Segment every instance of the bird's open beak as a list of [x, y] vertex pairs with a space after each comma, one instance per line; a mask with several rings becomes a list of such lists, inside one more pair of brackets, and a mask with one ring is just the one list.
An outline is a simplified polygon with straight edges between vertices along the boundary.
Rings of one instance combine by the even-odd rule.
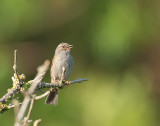
[[73, 49], [73, 45], [69, 45], [70, 50], [72, 47]]

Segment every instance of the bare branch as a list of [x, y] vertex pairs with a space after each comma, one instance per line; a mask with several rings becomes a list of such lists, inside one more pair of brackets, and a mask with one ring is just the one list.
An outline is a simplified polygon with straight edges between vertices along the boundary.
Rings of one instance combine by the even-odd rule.
[[88, 81], [88, 79], [83, 79], [79, 78], [79, 79], [67, 82], [65, 82], [61, 85], [53, 84], [55, 83], [50, 83], [40, 82], [37, 87], [37, 89], [50, 88], [52, 87], [53, 88], [57, 87], [60, 88], [64, 86], [65, 85], [69, 85], [77, 83], [80, 83], [84, 81]]
[[84, 81], [88, 81], [88, 79], [83, 79], [79, 78], [79, 79], [72, 81], [69, 82], [69, 84], [80, 83]]
[[8, 94], [7, 92], [1, 99], [0, 97], [0, 102], [5, 103], [6, 102], [8, 98], [12, 97], [12, 96], [20, 91], [20, 89], [16, 87], [14, 88], [12, 88], [8, 90]]
[[31, 102], [29, 110], [26, 118], [27, 118], [27, 121], [29, 119], [33, 106], [35, 98], [35, 96], [33, 96]]
[[19, 77], [17, 69], [17, 50], [15, 50], [14, 53], [14, 63], [13, 67], [15, 74], [17, 78], [18, 83], [22, 82], [21, 81], [21, 79]]
[[23, 125], [26, 126], [27, 126], [29, 122], [28, 123], [30, 115], [32, 110], [35, 98], [35, 95], [33, 95], [30, 105], [30, 107], [28, 111], [28, 113], [26, 117], [24, 119]]
[[35, 100], [43, 99], [42, 98], [46, 96], [51, 92], [49, 91], [48, 91], [43, 94], [39, 96], [37, 96], [36, 95]]
[[35, 90], [38, 84], [40, 83], [49, 67], [50, 61], [48, 60], [46, 60], [43, 65], [39, 67], [37, 76], [35, 78], [32, 83], [32, 84], [27, 93], [24, 99], [24, 104], [22, 104], [22, 105], [19, 112], [17, 116], [17, 119], [18, 121], [20, 123], [15, 126], [20, 126], [20, 124], [23, 118], [26, 111], [28, 105], [30, 101], [31, 96]]
[[[48, 95], [50, 91], [48, 91], [43, 94], [39, 96], [35, 96], [34, 100], [39, 100]], [[10, 108], [13, 108], [20, 105], [25, 104], [23, 103], [28, 102], [33, 98], [31, 98], [27, 101], [25, 101], [21, 103], [17, 104], [10, 105]]]

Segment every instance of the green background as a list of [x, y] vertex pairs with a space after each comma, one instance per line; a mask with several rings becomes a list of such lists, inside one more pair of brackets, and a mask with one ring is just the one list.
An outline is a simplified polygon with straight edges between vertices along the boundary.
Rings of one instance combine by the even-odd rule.
[[[13, 76], [13, 53], [16, 48], [18, 51], [18, 73], [23, 73], [27, 76], [27, 80], [33, 79], [36, 73], [37, 66], [41, 65], [46, 59], [52, 60], [56, 46], [61, 42], [67, 42], [75, 46], [71, 51], [75, 61], [74, 69], [69, 80], [74, 80], [78, 78], [88, 78], [89, 81], [79, 84], [72, 85], [64, 89], [59, 92], [59, 103], [56, 107], [44, 104], [45, 98], [35, 102], [30, 119], [35, 120], [41, 118], [40, 126], [129, 126], [160, 126], [160, 47], [160, 0], [99, 0], [39, 0], [1, 0], [0, 3], [0, 96], [3, 96], [12, 85], [11, 77]], [[0, 126], [10, 126], [14, 124], [14, 113], [13, 109], [0, 115]], [[43, 81], [50, 82], [49, 70]]]

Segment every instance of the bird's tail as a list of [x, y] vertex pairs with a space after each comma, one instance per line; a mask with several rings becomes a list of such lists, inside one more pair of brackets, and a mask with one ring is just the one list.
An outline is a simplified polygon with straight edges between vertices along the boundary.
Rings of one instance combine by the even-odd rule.
[[45, 103], [48, 104], [57, 105], [58, 103], [58, 90], [50, 90], [50, 92], [47, 98], [46, 99]]

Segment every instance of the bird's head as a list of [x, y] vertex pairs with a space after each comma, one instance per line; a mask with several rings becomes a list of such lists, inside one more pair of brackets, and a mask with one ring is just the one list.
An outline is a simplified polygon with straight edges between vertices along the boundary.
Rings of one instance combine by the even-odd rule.
[[73, 48], [73, 45], [69, 45], [68, 43], [62, 42], [64, 43], [60, 43], [57, 47], [55, 53], [66, 52], [70, 52], [71, 48]]

